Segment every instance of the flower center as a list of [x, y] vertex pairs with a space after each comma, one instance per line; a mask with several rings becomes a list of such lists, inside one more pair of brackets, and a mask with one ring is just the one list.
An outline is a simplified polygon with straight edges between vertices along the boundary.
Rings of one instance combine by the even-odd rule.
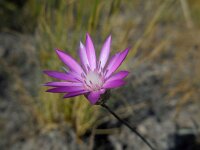
[[87, 73], [84, 80], [85, 84], [85, 85], [87, 88], [88, 89], [94, 91], [92, 90], [97, 90], [101, 89], [101, 88], [103, 84], [103, 77], [102, 79], [101, 75], [94, 71], [91, 71]]

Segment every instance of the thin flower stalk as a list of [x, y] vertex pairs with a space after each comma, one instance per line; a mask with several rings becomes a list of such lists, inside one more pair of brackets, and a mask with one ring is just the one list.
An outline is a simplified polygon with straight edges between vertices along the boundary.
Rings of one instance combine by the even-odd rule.
[[129, 52], [130, 48], [127, 48], [121, 52], [117, 53], [109, 59], [111, 42], [111, 36], [108, 36], [103, 45], [98, 59], [97, 60], [93, 41], [88, 33], [86, 36], [85, 46], [81, 41], [80, 43], [79, 50], [80, 64], [73, 58], [65, 52], [56, 48], [56, 52], [61, 61], [66, 65], [68, 69], [64, 68], [64, 72], [52, 71], [47, 70], [43, 72], [51, 77], [58, 79], [59, 81], [48, 82], [43, 86], [53, 87], [49, 89], [48, 88], [47, 92], [58, 93], [65, 93], [64, 98], [68, 98], [83, 95], [87, 98], [92, 105], [97, 104], [95, 105], [100, 105], [106, 109], [116, 118], [123, 124], [125, 125], [133, 132], [142, 139], [142, 141], [148, 145], [151, 150], [155, 150], [147, 140], [139, 133], [135, 127], [132, 127], [113, 112], [105, 103], [109, 98], [111, 89], [117, 88], [126, 84], [124, 80], [127, 76], [129, 72], [127, 71], [120, 71], [116, 73], [116, 71], [125, 59]]

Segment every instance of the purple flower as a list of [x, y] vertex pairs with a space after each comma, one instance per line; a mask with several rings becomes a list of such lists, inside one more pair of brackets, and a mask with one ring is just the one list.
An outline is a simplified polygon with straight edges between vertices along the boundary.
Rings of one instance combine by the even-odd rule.
[[106, 92], [110, 89], [119, 87], [125, 84], [124, 78], [128, 75], [128, 71], [119, 71], [118, 73], [114, 73], [125, 59], [129, 51], [129, 47], [123, 51], [116, 54], [110, 59], [107, 64], [108, 57], [109, 59], [111, 40], [111, 35], [107, 38], [103, 46], [98, 60], [96, 58], [95, 49], [91, 38], [88, 33], [86, 36], [86, 42], [84, 46], [80, 41], [79, 53], [80, 61], [81, 61], [81, 65], [69, 55], [64, 52], [60, 50], [56, 49], [56, 52], [60, 59], [66, 64], [70, 71], [63, 72], [51, 71], [44, 71], [44, 73], [51, 77], [61, 80], [63, 81], [58, 82], [49, 82], [44, 85], [54, 87], [47, 90], [47, 92], [58, 93], [65, 93], [64, 98], [72, 97], [84, 94], [90, 102], [92, 104], [96, 104]]

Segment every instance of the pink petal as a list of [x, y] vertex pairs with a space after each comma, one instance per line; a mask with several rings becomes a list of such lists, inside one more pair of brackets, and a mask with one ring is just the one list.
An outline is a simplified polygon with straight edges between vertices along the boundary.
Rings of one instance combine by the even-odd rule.
[[131, 48], [128, 48], [123, 51], [123, 52], [116, 54], [117, 55], [119, 54], [119, 56], [115, 56], [116, 57], [112, 59], [109, 64], [106, 70], [107, 70], [106, 78], [107, 78], [115, 71], [116, 71], [121, 64], [123, 62], [127, 55], [130, 49]]
[[130, 72], [126, 71], [121, 71], [117, 73], [108, 78], [107, 81], [108, 82], [115, 80], [121, 80], [125, 78], [128, 74]]
[[55, 87], [59, 87], [72, 86], [80, 86], [84, 85], [80, 82], [49, 82], [43, 85], [46, 86], [50, 86]]
[[94, 46], [91, 38], [89, 34], [87, 32], [86, 37], [86, 49], [87, 55], [89, 62], [91, 70], [94, 70], [96, 67], [96, 56]]
[[88, 71], [87, 65], [88, 67], [89, 65], [88, 59], [85, 46], [80, 42], [79, 55], [81, 62], [85, 70]]
[[100, 94], [103, 94], [107, 91], [104, 89], [100, 89], [99, 92], [100, 90]]
[[125, 81], [121, 80], [115, 80], [111, 81], [108, 82], [108, 80], [103, 86], [103, 88], [107, 89], [116, 88], [124, 85], [125, 83]]
[[[79, 81], [80, 82], [81, 81], [82, 83], [83, 79], [81, 76], [82, 75], [75, 72], [66, 72], [69, 74]], [[85, 74], [84, 72], [83, 74]]]
[[99, 62], [101, 62], [101, 66], [103, 69], [109, 57], [110, 51], [111, 40], [111, 36], [109, 36], [104, 43], [103, 47], [102, 47], [99, 59]]
[[51, 77], [62, 80], [73, 81], [77, 81], [75, 77], [73, 75], [66, 73], [54, 71], [50, 71], [47, 70], [43, 71], [44, 73]]
[[70, 56], [62, 51], [57, 49], [56, 51], [59, 57], [70, 69], [71, 70], [80, 74], [84, 72], [80, 65]]
[[71, 86], [73, 87], [69, 86], [71, 87], [58, 87], [50, 89], [49, 89], [45, 92], [59, 93], [75, 92], [81, 91], [85, 90], [84, 87], [80, 86], [81, 87], [77, 87]]
[[110, 69], [111, 71], [111, 69], [115, 62], [119, 59], [120, 53], [117, 53], [113, 56], [112, 57], [109, 62], [107, 67], [106, 67], [105, 71], [106, 75]]
[[87, 98], [90, 102], [91, 104], [95, 104], [100, 98], [101, 92], [99, 91], [92, 91], [94, 92], [90, 92], [87, 97]]
[[89, 92], [87, 91], [76, 91], [78, 92], [73, 92], [65, 94], [64, 97], [64, 98], [68, 98], [73, 97], [87, 93]]

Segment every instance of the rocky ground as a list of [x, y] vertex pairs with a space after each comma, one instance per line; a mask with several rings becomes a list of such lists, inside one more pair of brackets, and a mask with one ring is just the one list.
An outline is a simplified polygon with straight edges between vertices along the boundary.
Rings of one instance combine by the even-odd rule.
[[[71, 128], [67, 126], [46, 131], [40, 129], [37, 125], [33, 116], [34, 111], [31, 105], [31, 101], [33, 101], [36, 94], [39, 81], [37, 81], [38, 64], [34, 38], [30, 37], [32, 36], [7, 33], [0, 33], [0, 149], [3, 150], [84, 150], [92, 149], [97, 150], [148, 150], [149, 148], [134, 134], [127, 128], [121, 125], [112, 116], [107, 116], [108, 119], [98, 126], [94, 133], [89, 133], [80, 141], [78, 141], [74, 132]], [[199, 106], [193, 103], [189, 103], [183, 107], [177, 116], [176, 113], [176, 99], [169, 101], [164, 101], [163, 97], [164, 93], [160, 90], [162, 85], [159, 78], [153, 74], [158, 71], [162, 73], [159, 67], [155, 66], [151, 68], [149, 64], [145, 64], [133, 74], [133, 80], [138, 77], [142, 78], [145, 69], [145, 74], [151, 74], [138, 84], [133, 93], [126, 93], [126, 91], [121, 91], [130, 98], [130, 105], [128, 106], [121, 107], [119, 102], [115, 105], [113, 107], [119, 115], [131, 123], [135, 123], [137, 125], [138, 129], [152, 144], [156, 146], [158, 150], [200, 150], [199, 125], [199, 117], [200, 115]], [[110, 129], [108, 133], [100, 134], [101, 129]], [[143, 100], [144, 94], [148, 95], [150, 100], [148, 102]], [[133, 101], [132, 98], [137, 99], [137, 101]], [[95, 136], [89, 136], [93, 134]]]

